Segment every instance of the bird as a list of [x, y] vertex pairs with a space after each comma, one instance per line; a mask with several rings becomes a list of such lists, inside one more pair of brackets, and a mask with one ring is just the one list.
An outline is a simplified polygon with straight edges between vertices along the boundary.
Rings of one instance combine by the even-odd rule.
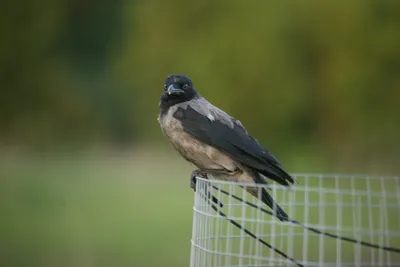
[[[294, 179], [284, 169], [279, 161], [253, 137], [249, 135], [242, 123], [238, 120], [212, 104], [196, 91], [190, 78], [181, 74], [173, 74], [166, 77], [164, 84], [164, 89], [159, 102], [159, 114], [158, 119], [162, 132], [172, 145], [181, 155], [185, 159], [193, 164], [198, 168], [192, 172], [192, 177], [196, 176], [205, 177], [209, 175], [216, 179], [234, 182], [259, 185], [268, 185], [268, 178], [281, 185], [289, 187], [294, 183]], [[259, 192], [259, 187], [246, 186], [246, 190], [252, 195], [260, 200], [274, 211], [276, 217], [282, 221], [289, 221], [289, 216], [273, 199], [264, 186]]]

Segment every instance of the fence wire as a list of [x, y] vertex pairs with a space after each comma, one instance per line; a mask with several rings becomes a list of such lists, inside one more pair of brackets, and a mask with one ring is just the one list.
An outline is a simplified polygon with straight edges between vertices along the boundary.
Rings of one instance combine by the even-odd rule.
[[289, 188], [273, 184], [265, 186], [271, 195], [290, 217], [290, 221], [282, 222], [274, 216], [271, 210], [244, 190], [248, 186], [261, 188], [261, 186], [198, 178], [196, 186], [193, 223], [191, 262], [191, 267], [277, 266], [400, 266], [400, 177], [328, 175], [297, 174], [293, 176], [299, 183]]

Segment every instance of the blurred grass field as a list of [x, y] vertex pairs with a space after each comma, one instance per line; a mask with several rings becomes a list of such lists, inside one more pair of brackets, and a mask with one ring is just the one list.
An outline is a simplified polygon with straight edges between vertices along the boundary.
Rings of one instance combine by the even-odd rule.
[[[189, 187], [189, 177], [192, 167], [171, 150], [165, 151], [141, 150], [128, 155], [96, 156], [92, 154], [75, 157], [55, 155], [45, 155], [33, 157], [11, 156], [0, 160], [0, 266], [178, 266], [189, 266], [193, 210], [193, 192]], [[282, 208], [289, 208], [289, 214], [296, 214], [296, 219], [301, 220], [303, 208], [300, 204], [295, 211], [282, 202]], [[389, 223], [395, 228], [399, 217], [395, 215], [394, 220]], [[319, 245], [310, 241], [310, 251]], [[300, 239], [294, 243], [303, 244]]]
[[67, 157], [54, 159], [49, 158], [17, 158], [2, 160], [0, 167], [0, 266], [187, 266], [189, 262], [193, 198], [193, 192], [189, 187], [189, 175], [192, 167], [178, 158], [154, 153], [145, 154], [105, 158], [80, 158], [72, 160]]

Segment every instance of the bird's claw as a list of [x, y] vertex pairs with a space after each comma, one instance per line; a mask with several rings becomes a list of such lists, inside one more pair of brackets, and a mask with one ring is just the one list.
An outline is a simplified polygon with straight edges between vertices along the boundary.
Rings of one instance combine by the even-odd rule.
[[204, 172], [198, 169], [199, 170], [196, 170], [192, 171], [190, 181], [190, 187], [195, 191], [196, 191], [196, 187], [197, 177], [199, 177], [203, 178], [208, 179], [208, 177], [207, 173]]
[[[197, 177], [208, 179], [208, 175], [207, 172], [201, 171], [199, 168], [198, 170], [194, 170], [191, 175], [190, 182], [190, 186], [196, 193], [196, 187]], [[223, 206], [223, 204], [214, 196], [207, 190], [207, 185], [204, 189], [207, 197], [209, 199], [217, 205], [222, 208]]]

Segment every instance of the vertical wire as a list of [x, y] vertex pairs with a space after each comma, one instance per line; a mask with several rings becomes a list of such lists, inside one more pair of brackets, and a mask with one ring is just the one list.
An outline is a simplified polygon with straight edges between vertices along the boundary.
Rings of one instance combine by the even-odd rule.
[[[259, 233], [254, 231], [255, 226], [258, 222], [257, 223], [256, 209], [252, 208], [251, 211], [251, 216], [252, 222], [250, 227], [250, 231], [254, 233], [255, 233], [256, 236], [260, 236]], [[248, 263], [251, 265], [256, 265], [255, 261], [256, 251], [253, 256], [253, 254], [254, 248], [253, 250], [253, 245], [256, 240], [250, 240], [249, 247], [249, 251], [250, 257], [253, 259]], [[257, 193], [259, 188], [260, 187], [257, 187]]]
[[[220, 237], [219, 236], [222, 225], [222, 220], [224, 220], [220, 217], [215, 217], [215, 227], [214, 246], [215, 254], [214, 258], [214, 262], [213, 266], [219, 266], [220, 263], [219, 242]], [[220, 188], [221, 190], [221, 184], [218, 184], [217, 198], [221, 201], [222, 201]]]
[[[384, 177], [380, 177], [381, 183], [382, 198], [383, 204], [383, 213], [384, 223], [383, 227], [384, 229], [384, 233], [382, 233], [385, 242], [380, 245], [382, 246], [385, 244], [388, 247], [390, 247], [390, 237], [389, 233], [388, 216], [388, 209], [387, 198], [388, 198], [386, 189]], [[387, 266], [391, 267], [391, 260], [390, 253], [386, 251]]]
[[397, 200], [398, 214], [398, 220], [400, 223], [400, 177], [394, 177], [394, 178], [396, 182], [396, 196]]
[[[379, 226], [377, 231], [378, 233], [378, 242], [379, 246], [383, 246], [384, 240], [384, 234], [385, 236], [384, 227], [384, 211], [385, 207], [383, 203], [383, 199], [380, 199], [379, 204]], [[379, 250], [378, 253], [378, 266], [383, 267], [384, 265], [384, 254], [383, 250]]]
[[[228, 255], [231, 250], [232, 244], [232, 240], [231, 240], [233, 233], [233, 228], [232, 224], [228, 224], [226, 228], [227, 235], [226, 240], [226, 250], [225, 262], [226, 266], [230, 266], [231, 264], [231, 257], [229, 256]], [[228, 207], [228, 211], [227, 214], [228, 218], [232, 217], [232, 198], [227, 198]], [[229, 184], [228, 186], [229, 188], [229, 192], [230, 194], [234, 194], [234, 186], [233, 184]]]
[[[231, 239], [229, 251], [230, 252], [234, 251], [234, 248], [237, 249], [236, 246], [236, 242], [237, 238], [233, 237], [235, 236], [235, 233], [233, 232], [237, 231], [237, 228], [235, 227], [231, 227], [230, 238], [231, 236], [230, 241]], [[233, 220], [236, 217], [241, 221], [238, 222], [243, 222], [238, 218], [240, 217], [235, 215], [238, 209], [236, 204], [235, 203], [233, 198], [229, 198], [229, 204], [233, 207], [232, 212], [230, 215], [230, 216]], [[234, 185], [232, 185], [233, 189], [233, 195], [237, 195], [237, 192], [238, 186]], [[237, 255], [236, 257], [236, 261], [233, 262], [237, 262]], [[231, 266], [232, 262], [228, 265]], [[233, 257], [230, 257], [231, 261]], [[239, 254], [238, 252], [237, 254]]]
[[[358, 236], [358, 232], [362, 227], [362, 222], [360, 218], [361, 217], [357, 218], [357, 213], [361, 210], [361, 206], [358, 206], [356, 203], [355, 179], [353, 175], [352, 176], [350, 177], [351, 187], [351, 196], [352, 202], [351, 206], [352, 210], [353, 222], [352, 226], [354, 238], [358, 239], [359, 240]], [[353, 247], [354, 251], [354, 265], [356, 266], [360, 266], [361, 258], [361, 248], [359, 243], [354, 243]]]
[[[293, 228], [294, 228], [293, 224], [292, 224], [288, 226], [289, 228], [289, 233], [287, 237], [288, 250], [288, 254], [291, 255], [295, 255], [294, 252], [294, 242], [295, 236], [293, 232]], [[290, 218], [295, 218], [296, 214], [296, 206], [292, 205], [295, 203], [296, 195], [296, 189], [295, 191], [294, 189], [293, 194], [289, 194], [288, 212]], [[287, 267], [292, 266], [292, 264], [288, 262], [286, 264]]]
[[197, 193], [199, 189], [198, 183], [196, 183], [196, 190], [194, 196], [193, 220], [192, 231], [192, 237], [191, 244], [192, 242], [191, 251], [191, 256], [190, 265], [191, 267], [195, 267], [196, 259], [197, 259], [196, 254], [197, 247], [195, 246], [196, 244], [197, 232], [196, 232], [198, 228], [197, 225], [197, 213], [198, 197], [198, 193]]
[[[285, 251], [284, 245], [285, 229], [285, 224], [281, 223], [279, 225], [279, 236], [280, 234], [279, 240], [279, 244], [280, 244], [279, 248], [281, 251]], [[286, 203], [287, 203], [286, 198], [286, 194], [289, 189], [282, 189], [282, 198], [281, 196], [282, 202], [285, 202], [285, 205], [281, 205], [284, 210], [287, 210]], [[294, 180], [296, 180], [296, 177], [293, 177]], [[282, 266], [282, 264], [279, 265]]]
[[[243, 266], [244, 250], [244, 249], [245, 231], [240, 231], [240, 235], [239, 250], [239, 266]], [[246, 215], [245, 210], [245, 204], [243, 203], [240, 204], [241, 208], [241, 225], [244, 227], [246, 227], [245, 223], [246, 219], [245, 220]], [[247, 194], [245, 192], [243, 195], [243, 199], [246, 201]], [[248, 188], [244, 187], [243, 186], [244, 191], [248, 191], [246, 189]]]
[[[262, 237], [263, 235], [263, 230], [261, 229], [262, 223], [263, 221], [264, 223], [264, 212], [261, 211], [261, 204], [257, 210], [258, 211], [257, 213], [258, 217], [257, 224], [256, 224], [258, 236]], [[256, 261], [256, 266], [261, 265], [262, 261], [261, 262], [262, 252], [262, 247], [260, 243], [258, 242], [255, 243], [256, 249], [256, 254], [258, 258]], [[261, 197], [261, 188], [258, 188], [258, 199], [262, 198]]]
[[[319, 225], [325, 225], [325, 196], [323, 188], [323, 176], [319, 175], [318, 179], [319, 179], [319, 206], [318, 205], [319, 211], [319, 217], [318, 222], [319, 220]], [[324, 245], [324, 236], [320, 234], [319, 239], [319, 266], [324, 266], [324, 254], [325, 250]]]
[[[212, 217], [211, 206], [212, 205], [206, 205], [206, 212], [205, 212], [207, 216], [206, 219], [206, 248], [208, 249], [206, 261], [207, 261], [207, 266], [211, 266], [212, 258], [213, 255], [212, 250], [213, 252], [211, 236], [212, 232], [212, 227], [214, 218]], [[211, 185], [211, 181], [209, 179], [206, 183], [206, 198], [209, 196], [207, 195], [212, 193]]]
[[[204, 219], [205, 215], [204, 214], [205, 200], [202, 196], [201, 198], [202, 202], [203, 202], [201, 206], [201, 212], [199, 224], [199, 245], [201, 249], [199, 251], [199, 258], [200, 256], [199, 262], [200, 266], [205, 267], [204, 259], [205, 255], [204, 246]], [[203, 194], [200, 192], [204, 192], [204, 181], [202, 180], [200, 180], [201, 189], [198, 194]]]
[[207, 210], [208, 206], [206, 200], [207, 202], [207, 193], [206, 195], [207, 189], [207, 182], [203, 180], [202, 182], [203, 188], [203, 200], [205, 205], [203, 206], [202, 223], [202, 239], [201, 237], [203, 251], [202, 256], [202, 266], [207, 266], [207, 255], [208, 253], [206, 249], [206, 243], [207, 239], [206, 235], [207, 223]]
[[[361, 195], [360, 197], [359, 195], [358, 200], [358, 204], [360, 208], [359, 209], [358, 220], [360, 223], [359, 233], [360, 239], [361, 241], [361, 237], [363, 236], [363, 230], [364, 232], [363, 225], [363, 217], [362, 212], [364, 206]], [[362, 258], [363, 260], [362, 253], [362, 248], [359, 244], [358, 248], [360, 257], [359, 260], [359, 265], [357, 266], [361, 266]]]
[[[221, 236], [223, 236], [223, 231], [224, 223], [226, 224], [225, 220], [221, 217], [217, 217], [219, 218], [219, 225]], [[218, 257], [218, 263], [217, 267], [218, 266], [222, 265], [223, 259], [222, 255]], [[221, 250], [223, 253], [223, 248], [222, 239], [220, 243]], [[222, 184], [220, 184], [219, 190], [219, 194], [221, 197], [221, 190]], [[228, 203], [227, 203], [228, 205], [230, 204]], [[221, 199], [223, 198], [218, 198]], [[228, 199], [227, 201], [229, 201]]]
[[[379, 201], [378, 212], [379, 219], [377, 232], [378, 234], [378, 242], [379, 246], [383, 246], [384, 239], [383, 234], [384, 236], [384, 230], [383, 223], [384, 225], [384, 220], [383, 216], [384, 216], [383, 210], [385, 207], [383, 204], [383, 190], [381, 187], [380, 194], [381, 192], [381, 197]], [[382, 250], [379, 250], [378, 253], [378, 263], [377, 261], [378, 266], [382, 267], [384, 264], [384, 254]]]
[[[276, 233], [276, 223], [274, 222], [275, 218], [272, 216], [271, 215], [270, 221], [271, 225], [270, 230], [270, 242], [271, 246], [275, 247], [275, 238], [274, 234]], [[273, 203], [272, 212], [276, 214], [277, 212], [276, 195], [276, 191], [277, 185], [276, 187], [275, 185], [271, 187], [272, 191], [272, 199], [276, 200]], [[269, 254], [270, 260], [271, 262], [275, 262], [275, 255], [274, 251], [270, 250], [270, 256]]]
[[[371, 195], [371, 191], [370, 178], [368, 175], [366, 178], [367, 191], [368, 207], [368, 212], [369, 228], [371, 243], [374, 243], [374, 236], [373, 217], [373, 213]], [[370, 250], [371, 260], [371, 262], [372, 266], [376, 266], [375, 263], [375, 251], [372, 247]]]
[[197, 180], [197, 192], [196, 192], [198, 200], [197, 209], [197, 224], [196, 237], [197, 251], [196, 264], [199, 264], [201, 260], [201, 240], [201, 216], [202, 218], [201, 212], [201, 208], [204, 204], [202, 202], [203, 199], [201, 195], [202, 185], [201, 181]]
[[[338, 196], [337, 203], [337, 222], [336, 233], [337, 235], [341, 235], [340, 228], [342, 228], [342, 195], [341, 195], [340, 191], [339, 178], [338, 176], [335, 176], [335, 184], [336, 192], [339, 192], [337, 195]], [[338, 266], [341, 266], [341, 240], [337, 239], [336, 244], [336, 259]]]
[[[309, 204], [313, 204], [311, 203], [309, 203], [309, 189], [308, 191], [309, 185], [309, 176], [305, 177], [304, 196], [304, 224], [307, 225], [309, 220]], [[308, 242], [309, 238], [308, 239], [309, 232], [304, 227], [303, 232], [303, 237], [304, 235], [303, 242], [303, 261], [306, 262], [308, 261], [308, 246], [309, 246]]]

